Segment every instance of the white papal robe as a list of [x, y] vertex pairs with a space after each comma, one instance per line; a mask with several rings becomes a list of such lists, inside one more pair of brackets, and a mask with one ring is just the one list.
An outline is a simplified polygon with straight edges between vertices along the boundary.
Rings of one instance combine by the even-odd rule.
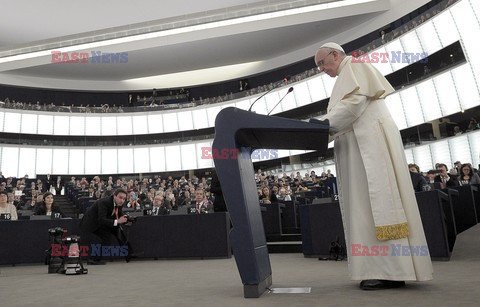
[[346, 57], [340, 65], [338, 77], [331, 95], [327, 114], [322, 118], [330, 120], [331, 132], [335, 141], [334, 148], [339, 197], [347, 245], [349, 272], [352, 280], [378, 279], [410, 281], [422, 281], [432, 279], [433, 270], [420, 216], [410, 177], [399, 131], [385, 104], [383, 98], [394, 91], [386, 79], [370, 64], [362, 63], [352, 63], [352, 57]]

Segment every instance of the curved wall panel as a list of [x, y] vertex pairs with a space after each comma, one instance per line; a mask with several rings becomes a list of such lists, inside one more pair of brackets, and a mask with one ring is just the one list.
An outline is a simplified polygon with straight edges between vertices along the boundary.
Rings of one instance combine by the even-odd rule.
[[[480, 105], [479, 85], [480, 73], [480, 42], [480, 26], [475, 14], [480, 11], [480, 2], [463, 0], [422, 25], [373, 52], [385, 52], [400, 51], [433, 53], [459, 39], [467, 57], [467, 63], [399, 91], [387, 97], [386, 102], [400, 129], [410, 127]], [[90, 147], [80, 148], [20, 146], [2, 145], [0, 155], [2, 172], [7, 176], [19, 176], [51, 173], [64, 174], [103, 174], [186, 170], [213, 167], [212, 159], [202, 159], [203, 148], [211, 146], [212, 140], [158, 146], [133, 146], [128, 148]], [[4, 109], [0, 114], [0, 132], [53, 135], [93, 135], [98, 136], [129, 135], [181, 131], [213, 127], [216, 115], [223, 107], [234, 106], [246, 110], [259, 95], [190, 109], [146, 113], [116, 114], [75, 114], [25, 111]], [[320, 74], [273, 91], [257, 102], [252, 110], [258, 113], [265, 114], [271, 111], [275, 114], [324, 99], [330, 95], [335, 80], [325, 75]], [[480, 132], [471, 133], [406, 150], [408, 162], [417, 162], [423, 170], [431, 168], [436, 161], [449, 164], [453, 161], [471, 162], [476, 166], [479, 162]], [[376, 65], [383, 73], [387, 74], [404, 66], [404, 64], [385, 63]], [[274, 110], [275, 105], [291, 86], [295, 88]], [[279, 157], [294, 155], [298, 151], [279, 151]]]

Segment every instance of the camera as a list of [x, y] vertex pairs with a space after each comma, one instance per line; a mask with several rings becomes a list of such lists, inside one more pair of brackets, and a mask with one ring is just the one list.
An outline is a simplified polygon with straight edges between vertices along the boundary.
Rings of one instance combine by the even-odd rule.
[[127, 220], [127, 222], [126, 223], [131, 225], [132, 224], [136, 222], [136, 217], [128, 215], [129, 214], [125, 214], [124, 216]]
[[[52, 228], [48, 229], [48, 232], [50, 236], [55, 237], [62, 236], [62, 238], [65, 232], [66, 234], [66, 232], [63, 228], [59, 227], [54, 227], [56, 228]], [[56, 243], [58, 243], [57, 241]]]
[[68, 244], [74, 243], [78, 243], [80, 241], [80, 237], [76, 235], [71, 235], [73, 236], [64, 237], [62, 240]]
[[339, 260], [343, 260], [347, 258], [347, 254], [346, 249], [340, 242], [338, 237], [337, 236], [336, 241], [332, 241], [330, 244], [330, 257], [327, 259], [331, 260], [335, 260], [337, 261]]
[[[79, 250], [80, 252], [79, 245], [80, 237], [76, 235], [68, 236], [63, 235], [68, 232], [61, 227], [48, 228], [49, 240], [53, 237], [54, 244], [51, 244], [49, 248], [45, 251], [46, 253], [45, 264], [48, 265], [48, 274], [57, 273], [69, 275], [87, 274], [88, 270], [84, 268], [81, 260]], [[55, 245], [55, 251], [53, 248]]]

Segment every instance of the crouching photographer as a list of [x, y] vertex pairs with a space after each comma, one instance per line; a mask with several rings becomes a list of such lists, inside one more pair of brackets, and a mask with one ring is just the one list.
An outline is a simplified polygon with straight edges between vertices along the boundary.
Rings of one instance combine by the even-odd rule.
[[88, 208], [82, 219], [80, 226], [83, 231], [91, 233], [100, 238], [102, 247], [100, 255], [97, 253], [94, 254], [92, 248], [92, 253], [89, 257], [88, 264], [106, 264], [102, 260], [102, 252], [112, 247], [113, 237], [117, 240], [120, 246], [127, 246], [128, 252], [125, 258], [127, 262], [132, 258], [133, 252], [128, 240], [124, 227], [134, 222], [134, 219], [122, 213], [122, 207], [127, 197], [127, 192], [122, 189], [117, 189], [112, 196], [111, 196], [97, 200], [92, 206]]

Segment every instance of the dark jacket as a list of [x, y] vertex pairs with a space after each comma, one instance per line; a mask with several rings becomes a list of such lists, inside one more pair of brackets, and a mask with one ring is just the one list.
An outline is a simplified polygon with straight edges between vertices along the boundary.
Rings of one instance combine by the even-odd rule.
[[195, 200], [192, 200], [191, 204], [188, 206], [187, 207], [187, 213], [190, 214], [199, 214], [212, 213], [214, 212], [213, 207], [210, 203], [206, 201], [201, 204], [197, 205]]
[[[46, 207], [45, 203], [43, 201], [38, 203], [37, 203], [34, 208], [34, 215], [46, 215], [47, 210]], [[65, 217], [64, 216], [60, 208], [56, 206], [54, 205], [56, 204], [52, 204], [52, 215], [56, 214], [54, 213], [59, 213], [60, 215], [60, 217]]]
[[[102, 227], [107, 228], [114, 228], [114, 221], [117, 219], [114, 210], [114, 206], [113, 195], [106, 198], [102, 198], [98, 200], [90, 207], [87, 210], [81, 221], [80, 226], [82, 230], [90, 232], [94, 232]], [[118, 217], [122, 217], [122, 207], [118, 206]]]
[[[458, 186], [457, 176], [451, 175], [449, 173], [449, 179], [446, 183], [446, 187], [451, 187]], [[438, 175], [434, 177], [434, 182], [443, 182], [441, 177], [442, 176]]]
[[[170, 211], [170, 210], [162, 206], [162, 207], [154, 207], [150, 210], [152, 210], [152, 214], [151, 214], [152, 216], [159, 215], [157, 216], [162, 215], [169, 215]], [[155, 212], [157, 208], [158, 208], [157, 213], [156, 215]]]
[[213, 207], [215, 212], [223, 212], [227, 211], [227, 209], [220, 183], [220, 182], [216, 173], [213, 173], [210, 188], [210, 192], [214, 194], [215, 198], [213, 203]]
[[423, 191], [423, 187], [426, 185], [428, 185], [426, 180], [421, 174], [413, 172], [410, 172], [410, 174], [413, 186], [415, 192], [419, 192]]

